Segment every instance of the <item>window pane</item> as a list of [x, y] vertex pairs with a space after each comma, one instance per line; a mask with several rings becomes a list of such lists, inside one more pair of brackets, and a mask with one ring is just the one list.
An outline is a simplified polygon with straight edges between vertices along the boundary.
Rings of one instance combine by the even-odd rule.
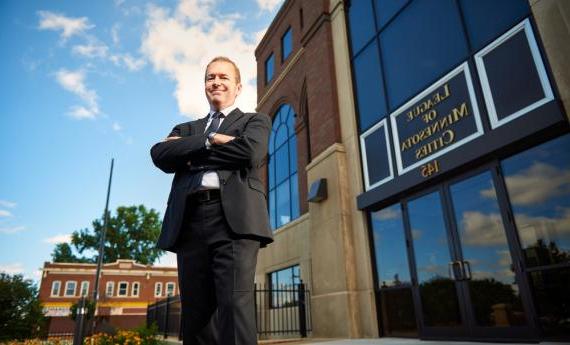
[[530, 14], [530, 9], [527, 0], [503, 0], [499, 1], [493, 0], [461, 0], [461, 5], [466, 25], [473, 51], [479, 50]]
[[348, 21], [352, 51], [352, 55], [356, 55], [359, 50], [372, 38], [375, 32], [374, 15], [371, 0], [361, 0], [357, 1], [351, 1], [348, 11]]
[[295, 113], [292, 107], [288, 105], [287, 105], [283, 107], [283, 114], [287, 116], [285, 118], [284, 116], [284, 121], [287, 125], [288, 129], [288, 134], [290, 137], [294, 135], [295, 123]]
[[299, 265], [295, 265], [278, 271], [272, 272], [269, 275], [272, 293], [271, 294], [271, 307], [274, 308], [296, 306], [298, 301], [298, 296], [297, 289], [300, 282], [300, 272]]
[[383, 126], [371, 133], [364, 138], [365, 146], [365, 154], [369, 184], [372, 185], [390, 176], [390, 161], [389, 149], [387, 145], [387, 141], [386, 134]]
[[292, 213], [291, 218], [294, 219], [298, 218], [300, 214], [299, 203], [298, 182], [298, 176], [295, 172], [295, 174], [291, 176], [290, 184], [291, 186], [291, 203]]
[[363, 51], [353, 61], [355, 88], [361, 132], [365, 130], [382, 118], [386, 113], [386, 104], [384, 96], [384, 90], [377, 43], [376, 40]]
[[408, 203], [408, 212], [417, 269], [417, 275], [423, 316], [425, 325], [439, 327], [456, 326], [462, 323], [459, 308], [459, 302], [456, 287], [448, 272], [448, 264], [451, 260], [450, 251], [440, 194], [436, 191]]
[[55, 296], [59, 295], [60, 286], [60, 282], [58, 281], [56, 281], [52, 283], [52, 290], [51, 295]]
[[274, 56], [272, 53], [267, 59], [265, 62], [265, 80], [266, 84], [270, 82], [273, 78], [274, 70]]
[[297, 140], [295, 135], [294, 135], [290, 137], [289, 142], [289, 153], [290, 157], [289, 164], [289, 173], [291, 174], [296, 172], [297, 170]]
[[284, 145], [277, 149], [275, 154], [276, 174], [276, 184], [280, 183], [284, 180], [289, 177], [289, 154], [287, 145]]
[[374, 246], [378, 280], [378, 287], [381, 288], [407, 285], [411, 284], [408, 260], [407, 255], [404, 228], [400, 204], [397, 204], [371, 214]]
[[378, 27], [381, 28], [409, 1], [407, 0], [375, 0], [375, 8]]
[[276, 229], [276, 214], [275, 199], [275, 195], [276, 191], [272, 189], [269, 193], [269, 207], [270, 221], [272, 229]]
[[65, 295], [67, 296], [71, 296], [75, 295], [76, 283], [74, 282], [67, 282], [66, 287]]
[[285, 61], [292, 51], [292, 46], [293, 48], [292, 41], [292, 31], [290, 27], [282, 37], [281, 41], [282, 45], [282, 61]]
[[268, 176], [269, 182], [269, 189], [273, 189], [275, 185], [275, 169], [276, 167], [275, 156], [274, 154], [269, 157], [268, 172], [269, 178]]
[[278, 149], [282, 144], [286, 142], [289, 135], [287, 126], [283, 123], [278, 129], [276, 133], [275, 140], [275, 149]]
[[[467, 44], [464, 36], [458, 9], [453, 0], [441, 0], [437, 1], [425, 0], [416, 0], [409, 4], [406, 8], [380, 35], [381, 47], [389, 101], [391, 110], [395, 109], [406, 100], [426, 87], [466, 58], [468, 53]], [[438, 15], [425, 15], [429, 13]]]
[[503, 161], [502, 165], [506, 186], [513, 211], [526, 265], [531, 267], [570, 262], [570, 150], [570, 134], [536, 147]]
[[87, 296], [88, 294], [88, 292], [89, 282], [82, 282], [81, 287], [81, 296]]
[[290, 201], [289, 180], [287, 180], [277, 187], [277, 208], [276, 212], [277, 216], [276, 223], [277, 221], [277, 228], [291, 221], [290, 206]]

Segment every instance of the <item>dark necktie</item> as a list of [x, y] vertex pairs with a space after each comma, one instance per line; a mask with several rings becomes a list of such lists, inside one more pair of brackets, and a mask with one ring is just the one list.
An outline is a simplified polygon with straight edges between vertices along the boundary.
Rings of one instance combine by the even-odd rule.
[[[189, 186], [189, 193], [192, 193], [200, 189], [202, 183], [202, 179], [205, 172], [201, 170], [190, 176], [191, 180]], [[218, 130], [219, 128], [221, 119], [224, 117], [224, 114], [220, 112], [216, 112], [212, 115], [212, 119], [208, 127], [205, 132], [206, 136], [210, 133]]]
[[206, 137], [209, 133], [214, 132], [219, 129], [221, 119], [224, 117], [224, 114], [220, 112], [215, 112], [212, 116], [212, 120], [210, 124], [205, 133], [206, 135]]

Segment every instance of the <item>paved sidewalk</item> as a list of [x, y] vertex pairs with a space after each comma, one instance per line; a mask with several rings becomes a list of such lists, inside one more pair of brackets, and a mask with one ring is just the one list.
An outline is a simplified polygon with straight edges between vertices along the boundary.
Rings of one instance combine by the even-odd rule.
[[[481, 342], [453, 341], [428, 341], [416, 339], [394, 338], [376, 338], [374, 339], [339, 339], [335, 340], [331, 339], [308, 339], [285, 340], [272, 342], [270, 341], [262, 341], [258, 344], [270, 345], [274, 344], [293, 345], [313, 345], [311, 344], [320, 345], [440, 345], [438, 344], [445, 345], [527, 345], [530, 343], [503, 343]], [[555, 342], [541, 342], [540, 345], [560, 345], [567, 344], [569, 343]]]
[[[259, 345], [342, 345], [527, 345], [530, 343], [503, 343], [481, 342], [453, 341], [429, 341], [416, 339], [396, 338], [353, 339], [314, 339], [310, 338], [306, 339], [299, 339], [281, 339], [263, 340], [259, 341]], [[541, 342], [540, 345], [561, 345], [570, 344], [570, 343], [556, 342]], [[183, 344], [173, 337], [166, 340], [171, 345], [180, 345]]]

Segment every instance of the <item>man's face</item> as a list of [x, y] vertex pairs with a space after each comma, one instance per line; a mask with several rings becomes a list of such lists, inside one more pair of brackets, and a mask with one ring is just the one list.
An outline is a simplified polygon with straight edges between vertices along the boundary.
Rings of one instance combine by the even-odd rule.
[[235, 70], [233, 64], [223, 61], [216, 61], [211, 63], [206, 72], [205, 91], [208, 101], [214, 110], [220, 110], [228, 107], [234, 104], [235, 100], [241, 91], [241, 84], [237, 83]]

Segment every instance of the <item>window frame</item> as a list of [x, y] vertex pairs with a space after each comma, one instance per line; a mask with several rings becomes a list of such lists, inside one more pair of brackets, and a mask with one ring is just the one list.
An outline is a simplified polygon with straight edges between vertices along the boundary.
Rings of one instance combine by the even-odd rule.
[[[90, 283], [89, 281], [82, 281], [80, 285], [79, 293], [81, 297], [85, 297], [89, 295], [89, 291]], [[86, 286], [85, 290], [85, 294], [84, 291], [84, 286]]]
[[[298, 141], [297, 134], [295, 130], [295, 123], [296, 113], [292, 105], [284, 103], [278, 107], [273, 116], [268, 153], [269, 160], [267, 165], [267, 202], [272, 230], [275, 231], [297, 219], [301, 216], [299, 185], [298, 152]], [[282, 223], [278, 220], [278, 189], [286, 183], [288, 187], [288, 198], [289, 220]], [[286, 154], [288, 163], [286, 167], [277, 164], [276, 154], [282, 149], [286, 149]], [[278, 138], [278, 134], [284, 127], [287, 132], [286, 138], [278, 146], [274, 143]], [[286, 171], [285, 175], [282, 180], [278, 181], [277, 176], [279, 171]], [[294, 155], [291, 147], [294, 140], [294, 151]], [[274, 204], [274, 209], [272, 214], [272, 201]], [[296, 162], [291, 162], [293, 157]], [[292, 199], [296, 196], [296, 200]]]
[[[264, 66], [264, 75], [265, 85], [269, 85], [274, 78], [275, 76], [275, 56], [274, 52], [270, 52], [272, 53], [265, 59]], [[268, 69], [268, 64], [271, 59], [271, 75], [269, 78]]]
[[163, 295], [163, 286], [162, 282], [155, 282], [154, 291], [154, 297], [162, 297]]
[[[270, 294], [269, 295], [269, 305], [270, 309], [288, 308], [293, 307], [297, 307], [299, 303], [298, 299], [299, 285], [302, 284], [301, 273], [301, 268], [299, 263], [298, 263], [268, 273], [267, 275]], [[280, 291], [288, 291], [286, 288], [282, 290], [279, 286], [273, 286], [273, 274], [277, 274], [277, 280], [279, 272], [284, 272], [288, 270], [291, 270], [291, 276], [293, 280], [290, 284], [285, 284], [285, 287], [292, 287], [291, 292], [293, 292], [293, 297], [292, 304], [288, 305], [283, 305], [279, 304], [284, 302], [278, 298], [274, 298], [274, 289]], [[295, 276], [295, 268], [298, 268], [298, 276]], [[299, 283], [295, 284], [295, 278], [298, 278]], [[277, 300], [277, 304], [274, 304], [275, 300]]]
[[[113, 297], [114, 295], [114, 281], [108, 281], [106, 282], [105, 295], [107, 297]], [[109, 288], [110, 286], [110, 290]]]
[[[134, 281], [136, 282], [132, 282], [131, 287], [131, 296], [134, 297], [139, 297], [140, 293], [140, 288], [141, 286], [139, 281]], [[135, 292], [135, 286], [136, 288], [136, 295]]]
[[[65, 282], [64, 297], [75, 297], [76, 295], [77, 285], [77, 281], [73, 280], [69, 280]], [[73, 287], [73, 294], [68, 294], [69, 286], [70, 284], [74, 284]]]
[[[284, 63], [287, 59], [292, 54], [293, 50], [293, 35], [292, 28], [290, 25], [281, 37], [280, 41], [281, 45], [281, 63]], [[285, 55], [285, 38], [289, 38], [290, 49], [287, 55]]]
[[[52, 281], [52, 282], [50, 294], [50, 297], [60, 297], [61, 288], [61, 284], [62, 285], [60, 280], [56, 280]], [[54, 292], [54, 286], [57, 282], [57, 290], [56, 294], [52, 293]]]
[[[167, 282], [165, 285], [165, 293], [166, 297], [171, 297], [176, 295], [176, 283], [174, 282]], [[169, 291], [169, 287], [172, 287], [172, 291]]]
[[[120, 297], [128, 297], [129, 289], [129, 282], [125, 281], [119, 281], [117, 285], [117, 296]], [[121, 285], [124, 284], [125, 284], [124, 294], [121, 293]]]

